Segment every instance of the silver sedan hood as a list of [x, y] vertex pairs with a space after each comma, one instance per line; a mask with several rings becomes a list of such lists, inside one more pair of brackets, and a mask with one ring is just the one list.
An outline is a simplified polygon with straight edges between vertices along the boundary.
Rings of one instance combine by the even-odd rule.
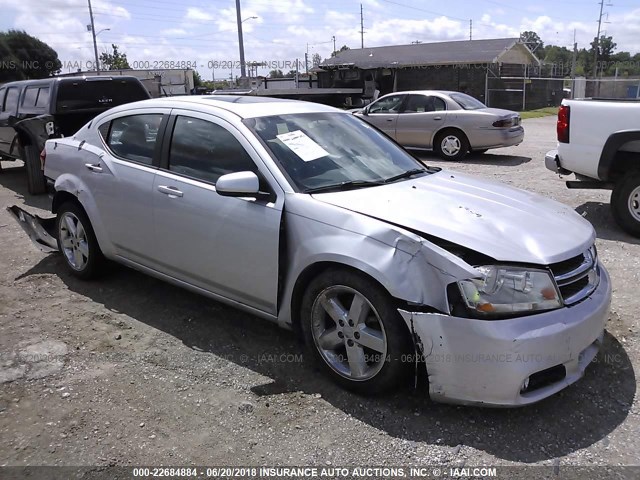
[[502, 184], [448, 171], [441, 172], [387, 185], [340, 192], [314, 194], [315, 199], [324, 202], [449, 241], [481, 253], [500, 261], [519, 262], [545, 265], [565, 260], [584, 252], [595, 242], [595, 233], [592, 225], [569, 207], [541, 196]]

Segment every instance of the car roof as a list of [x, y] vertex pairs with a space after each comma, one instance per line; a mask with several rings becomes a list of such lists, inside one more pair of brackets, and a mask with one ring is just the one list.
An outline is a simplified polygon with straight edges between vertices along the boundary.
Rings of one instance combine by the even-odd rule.
[[445, 95], [449, 95], [457, 93], [461, 93], [462, 92], [443, 90], [412, 90], [408, 91], [398, 91], [390, 93], [385, 95], [402, 94], [416, 94], [429, 95], [436, 94]]
[[234, 114], [242, 118], [253, 118], [265, 116], [304, 113], [340, 112], [346, 111], [324, 105], [311, 102], [265, 97], [234, 95], [190, 95], [188, 96], [180, 96], [166, 97], [139, 101], [115, 107], [109, 113], [124, 112], [131, 109], [150, 108], [178, 108], [208, 112], [221, 109]]
[[138, 80], [137, 77], [129, 75], [117, 75], [115, 76], [103, 75], [97, 76], [76, 76], [54, 77], [49, 77], [38, 79], [21, 80], [0, 84], [0, 87], [10, 87], [37, 84], [48, 84], [53, 82], [62, 83], [70, 83], [82, 81], [87, 81], [89, 82], [94, 81], [117, 80]]

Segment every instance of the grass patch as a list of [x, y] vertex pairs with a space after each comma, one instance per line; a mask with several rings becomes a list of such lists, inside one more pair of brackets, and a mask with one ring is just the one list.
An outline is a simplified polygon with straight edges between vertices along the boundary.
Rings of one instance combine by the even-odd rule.
[[560, 107], [547, 107], [543, 108], [529, 111], [519, 112], [522, 119], [526, 119], [543, 117], [553, 115], [557, 115], [558, 109]]

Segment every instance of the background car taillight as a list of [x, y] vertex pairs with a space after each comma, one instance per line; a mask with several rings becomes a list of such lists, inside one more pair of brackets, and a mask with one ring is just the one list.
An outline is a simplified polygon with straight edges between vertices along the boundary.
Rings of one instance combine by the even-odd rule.
[[40, 155], [41, 169], [44, 170], [44, 168], [46, 160], [46, 148], [45, 148], [41, 151]]
[[570, 107], [567, 105], [561, 105], [558, 112], [557, 129], [557, 138], [558, 142], [563, 143], [570, 143]]
[[502, 128], [510, 128], [510, 127], [519, 125], [519, 117], [510, 117], [512, 118], [503, 119], [496, 121], [491, 124], [495, 127]]

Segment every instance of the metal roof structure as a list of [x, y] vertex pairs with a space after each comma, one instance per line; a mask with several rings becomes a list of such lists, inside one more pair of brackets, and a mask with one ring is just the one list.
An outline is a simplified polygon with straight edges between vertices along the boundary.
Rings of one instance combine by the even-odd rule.
[[320, 68], [327, 69], [353, 67], [363, 69], [412, 67], [443, 65], [493, 64], [500, 62], [502, 57], [516, 49], [519, 55], [528, 58], [527, 64], [540, 64], [536, 56], [517, 38], [501, 38], [497, 39], [455, 41], [374, 47], [361, 49], [351, 49], [339, 52], [336, 56], [325, 60], [321, 63]]

